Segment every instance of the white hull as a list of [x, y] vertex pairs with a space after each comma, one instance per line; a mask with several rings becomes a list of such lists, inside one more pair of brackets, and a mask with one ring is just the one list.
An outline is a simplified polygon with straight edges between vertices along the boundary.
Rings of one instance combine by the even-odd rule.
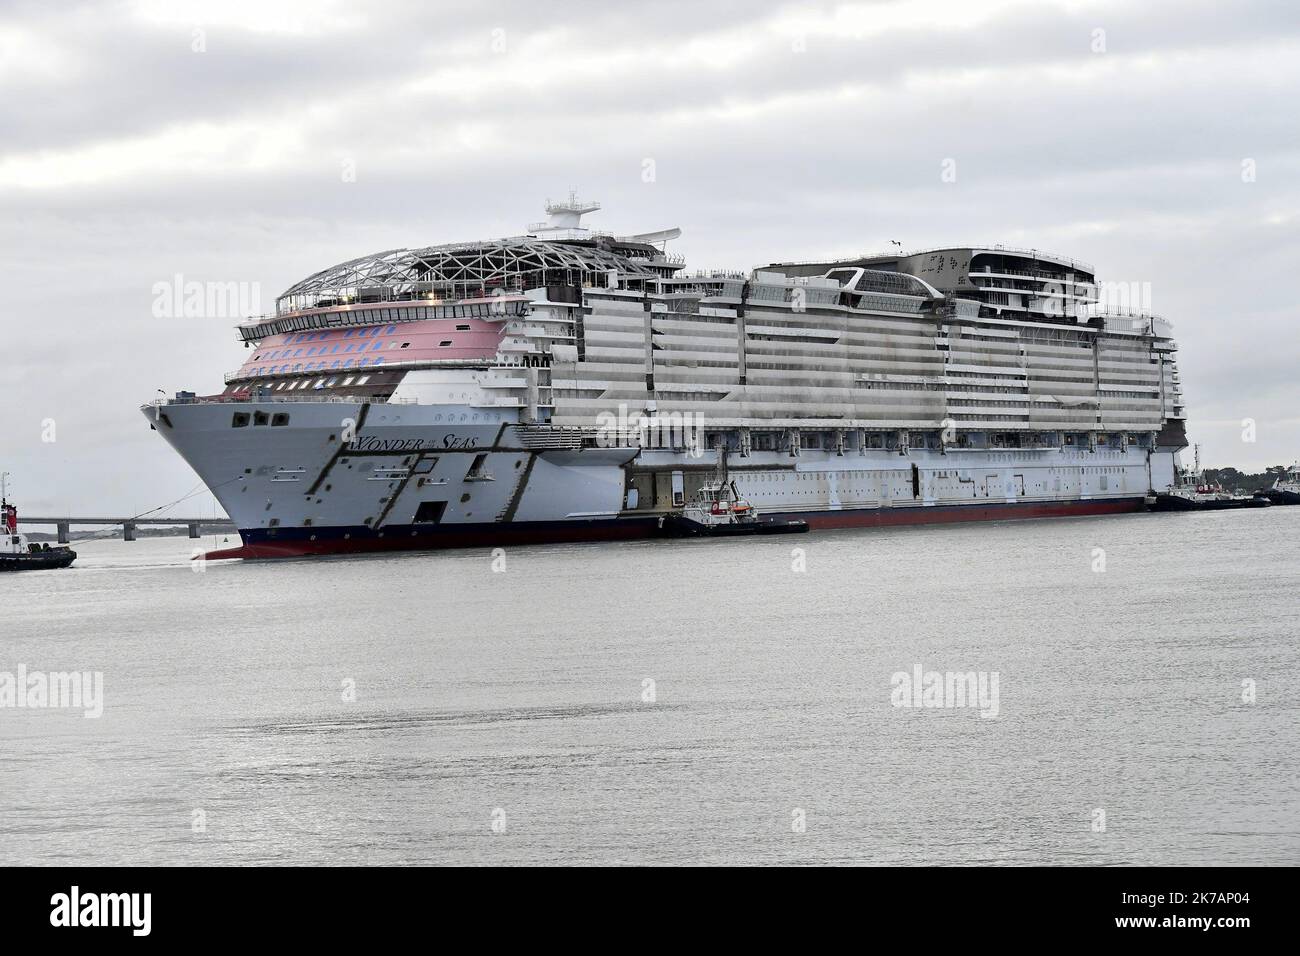
[[[549, 448], [545, 444], [578, 444], [575, 432], [512, 423], [510, 414], [452, 405], [271, 402], [168, 404], [163, 421], [154, 407], [144, 410], [159, 431], [200, 475], [248, 541], [333, 541], [362, 541], [387, 533], [419, 538], [425, 526], [488, 532], [513, 525], [535, 527], [559, 524], [646, 523], [678, 505], [673, 492], [686, 496], [718, 471], [717, 453], [589, 447]], [[1006, 450], [912, 449], [905, 454], [879, 449], [852, 451], [802, 450], [798, 456], [768, 451], [727, 454], [726, 469], [737, 490], [764, 514], [824, 515], [833, 513], [1132, 501], [1173, 480], [1173, 453], [1110, 449], [1051, 448]], [[289, 415], [288, 424], [231, 427], [235, 415], [258, 413]]]

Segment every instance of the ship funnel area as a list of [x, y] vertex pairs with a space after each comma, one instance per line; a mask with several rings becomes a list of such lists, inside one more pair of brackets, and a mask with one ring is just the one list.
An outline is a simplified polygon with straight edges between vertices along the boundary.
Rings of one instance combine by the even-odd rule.
[[[582, 216], [602, 209], [600, 202], [581, 200], [572, 189], [566, 200], [547, 200], [545, 209], [549, 217], [547, 221], [528, 224], [528, 236], [543, 240], [583, 241], [609, 235], [602, 232], [594, 232], [581, 224]], [[657, 246], [661, 253], [665, 251], [667, 242], [681, 237], [681, 228], [673, 228], [616, 237], [619, 242]]]
[[571, 190], [567, 199], [559, 201], [547, 200], [545, 210], [550, 218], [546, 222], [530, 224], [529, 234], [540, 234], [578, 231], [587, 232], [581, 224], [581, 216], [600, 210], [601, 206], [599, 202], [584, 201], [579, 199], [575, 192]]

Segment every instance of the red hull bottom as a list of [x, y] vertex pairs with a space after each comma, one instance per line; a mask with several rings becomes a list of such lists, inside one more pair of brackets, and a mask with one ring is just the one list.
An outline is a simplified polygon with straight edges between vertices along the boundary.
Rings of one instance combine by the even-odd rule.
[[792, 515], [804, 518], [812, 529], [825, 529], [954, 523], [976, 521], [1089, 516], [1138, 512], [1146, 510], [1144, 497], [1103, 501], [1088, 501], [947, 506], [941, 507], [902, 507]]
[[[366, 527], [282, 529], [241, 532], [243, 546], [206, 553], [205, 559], [263, 559], [326, 555], [592, 541], [632, 540], [663, 536], [656, 516], [579, 522], [565, 521], [458, 526], [454, 525], [392, 526], [376, 532]], [[1097, 501], [1022, 503], [998, 503], [935, 507], [902, 507], [812, 512], [773, 513], [770, 518], [805, 520], [811, 529], [820, 530], [1021, 519], [1074, 517], [1139, 512], [1147, 509], [1143, 497]]]

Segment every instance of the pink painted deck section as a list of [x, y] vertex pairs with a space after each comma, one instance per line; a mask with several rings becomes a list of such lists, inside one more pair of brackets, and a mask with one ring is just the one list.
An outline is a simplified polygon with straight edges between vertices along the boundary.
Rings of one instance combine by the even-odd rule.
[[339, 371], [378, 368], [400, 362], [446, 359], [465, 360], [491, 360], [495, 355], [504, 332], [504, 323], [471, 318], [430, 320], [276, 335], [263, 340], [237, 373], [241, 377], [316, 371]]

